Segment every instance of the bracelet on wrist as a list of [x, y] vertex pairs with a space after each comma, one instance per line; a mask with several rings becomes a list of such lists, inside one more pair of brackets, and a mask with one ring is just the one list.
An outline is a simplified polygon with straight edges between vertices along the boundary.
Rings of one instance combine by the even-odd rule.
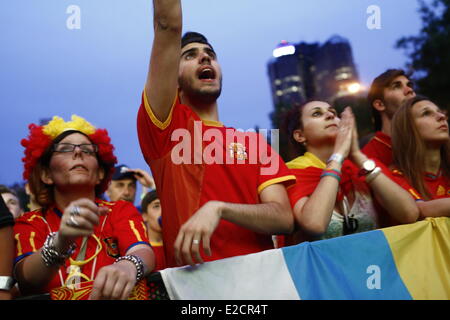
[[41, 257], [44, 263], [48, 267], [59, 266], [63, 265], [68, 258], [72, 255], [76, 248], [76, 244], [72, 243], [67, 251], [62, 253], [57, 250], [55, 244], [55, 239], [58, 232], [51, 232], [47, 237], [42, 248], [41, 253]]
[[14, 278], [10, 276], [0, 276], [0, 290], [4, 290], [7, 291], [11, 290], [13, 286], [14, 286], [16, 282]]
[[333, 153], [329, 159], [327, 160], [327, 164], [328, 164], [333, 161], [335, 161], [341, 165], [343, 164], [344, 160], [345, 160], [343, 155], [339, 153]]
[[324, 170], [320, 177], [321, 178], [328, 176], [330, 176], [334, 178], [340, 182], [341, 178], [341, 172], [337, 170], [333, 169], [327, 169], [329, 170]]
[[370, 183], [372, 181], [381, 173], [381, 168], [379, 167], [377, 167], [367, 175], [365, 179], [366, 181], [366, 183]]
[[136, 278], [136, 282], [138, 282], [144, 278], [144, 264], [141, 258], [135, 255], [124, 255], [126, 256], [122, 256], [116, 259], [114, 263], [117, 263], [124, 260], [132, 262], [135, 266], [137, 271]]

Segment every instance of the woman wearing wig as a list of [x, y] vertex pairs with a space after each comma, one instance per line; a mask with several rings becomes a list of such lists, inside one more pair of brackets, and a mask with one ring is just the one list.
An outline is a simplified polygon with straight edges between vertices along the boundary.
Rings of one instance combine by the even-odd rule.
[[127, 299], [136, 283], [155, 267], [154, 254], [148, 242], [142, 218], [135, 207], [126, 201], [108, 202], [99, 199], [100, 195], [104, 192], [111, 178], [116, 160], [111, 142], [106, 130], [96, 128], [82, 118], [74, 115], [71, 122], [67, 122], [56, 116], [45, 126], [30, 125], [29, 138], [21, 140], [25, 150], [23, 178], [29, 181], [31, 191], [42, 208], [25, 214], [16, 221], [15, 230], [16, 250], [15, 275], [23, 294], [45, 293], [54, 288], [63, 286], [77, 289], [85, 281], [94, 281], [90, 299]]
[[446, 112], [442, 110], [425, 96], [417, 96], [407, 101], [397, 111], [393, 118], [392, 129], [394, 168], [392, 172], [396, 181], [413, 195], [416, 200], [422, 218], [427, 217], [450, 216], [450, 166], [450, 146], [449, 129]]
[[290, 118], [288, 129], [293, 141], [301, 150], [305, 154], [286, 164], [297, 177], [297, 183], [288, 189], [290, 199], [298, 229], [291, 238], [287, 240], [287, 244], [293, 244], [308, 240], [326, 239], [348, 234], [376, 229], [378, 224], [370, 190], [372, 190], [376, 198], [390, 214], [395, 215], [397, 219], [403, 223], [410, 223], [416, 221], [418, 214], [418, 209], [412, 197], [394, 182], [385, 176], [383, 172], [390, 172], [381, 163], [368, 159], [359, 149], [354, 117], [351, 108], [347, 107], [342, 114], [342, 119], [338, 118], [336, 110], [327, 103], [319, 101], [311, 101], [297, 108]]

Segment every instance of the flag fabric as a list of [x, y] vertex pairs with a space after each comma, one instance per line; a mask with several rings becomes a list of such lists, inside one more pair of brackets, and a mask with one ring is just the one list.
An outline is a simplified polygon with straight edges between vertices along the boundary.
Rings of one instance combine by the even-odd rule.
[[303, 243], [298, 245], [205, 263], [194, 267], [171, 268], [160, 271], [168, 294], [171, 299], [208, 300], [293, 300], [304, 299], [308, 300], [335, 299], [379, 300], [450, 299], [450, 218], [430, 218], [413, 224], [403, 225], [320, 241]]

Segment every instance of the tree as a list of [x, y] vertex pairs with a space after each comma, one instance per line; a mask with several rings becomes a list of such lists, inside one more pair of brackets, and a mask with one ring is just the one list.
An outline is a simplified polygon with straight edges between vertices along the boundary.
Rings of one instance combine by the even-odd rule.
[[429, 97], [434, 101], [442, 108], [450, 109], [450, 0], [419, 0], [420, 9], [419, 10], [422, 22], [422, 28], [419, 35], [415, 36], [403, 37], [396, 43], [396, 47], [405, 50], [410, 60], [407, 66], [415, 72], [413, 77], [417, 84], [417, 91]]

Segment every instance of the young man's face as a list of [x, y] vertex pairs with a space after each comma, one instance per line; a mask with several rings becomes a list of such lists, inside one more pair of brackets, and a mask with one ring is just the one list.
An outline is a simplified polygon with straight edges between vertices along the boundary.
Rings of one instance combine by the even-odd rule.
[[134, 203], [136, 192], [136, 180], [132, 179], [123, 179], [121, 180], [112, 180], [110, 184], [106, 193], [110, 199], [110, 201], [114, 201], [123, 200], [128, 201]]
[[222, 83], [222, 76], [221, 69], [214, 51], [207, 44], [195, 43], [190, 43], [182, 48], [179, 69], [179, 86], [181, 91], [190, 98], [194, 100], [213, 102], [220, 96]]
[[413, 88], [413, 83], [405, 76], [402, 75], [397, 77], [390, 83], [388, 87], [384, 88], [384, 99], [385, 111], [389, 119], [393, 119], [392, 118], [395, 112], [406, 100], [415, 96], [416, 95]]
[[147, 223], [147, 227], [157, 232], [161, 232], [161, 227], [158, 220], [161, 215], [161, 207], [160, 200], [158, 199], [154, 199], [147, 207], [147, 211], [143, 213], [143, 220]]
[[11, 213], [15, 219], [22, 215], [23, 211], [20, 206], [19, 200], [14, 194], [10, 193], [2, 193], [1, 195], [6, 205]]

